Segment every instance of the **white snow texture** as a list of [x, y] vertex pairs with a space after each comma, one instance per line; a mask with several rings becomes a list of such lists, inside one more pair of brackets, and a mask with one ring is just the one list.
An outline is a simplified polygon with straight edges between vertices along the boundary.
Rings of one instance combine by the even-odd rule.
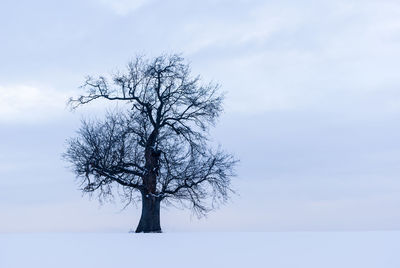
[[175, 233], [151, 234], [90, 234], [86, 233], [60, 234], [0, 234], [0, 268], [21, 268], [25, 267], [58, 268], [149, 267], [195, 267], [228, 267], [303, 268], [400, 268], [400, 232], [394, 231], [381, 232], [285, 232], [243, 233]]

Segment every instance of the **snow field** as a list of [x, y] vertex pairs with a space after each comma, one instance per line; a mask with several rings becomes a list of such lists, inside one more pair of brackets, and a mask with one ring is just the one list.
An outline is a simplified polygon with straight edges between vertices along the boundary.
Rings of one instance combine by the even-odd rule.
[[400, 268], [400, 231], [383, 231], [381, 232], [304, 232], [222, 233], [165, 233], [161, 234], [81, 233], [23, 234], [0, 234], [0, 268], [35, 268], [63, 268], [144, 267], [219, 267], [223, 267], [310, 268]]

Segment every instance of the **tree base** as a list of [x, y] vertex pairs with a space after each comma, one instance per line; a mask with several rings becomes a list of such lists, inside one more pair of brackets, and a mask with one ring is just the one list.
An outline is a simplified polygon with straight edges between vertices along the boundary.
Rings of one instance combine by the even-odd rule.
[[135, 233], [161, 233], [162, 231], [160, 225], [160, 199], [156, 197], [142, 194], [142, 212], [140, 220]]
[[143, 231], [141, 232], [135, 231], [135, 233], [162, 233], [162, 230], [157, 230], [159, 231], [149, 231], [147, 232]]

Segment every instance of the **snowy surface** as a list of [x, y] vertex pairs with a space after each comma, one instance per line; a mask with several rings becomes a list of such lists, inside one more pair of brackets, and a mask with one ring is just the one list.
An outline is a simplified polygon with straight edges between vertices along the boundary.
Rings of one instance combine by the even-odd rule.
[[400, 267], [400, 232], [386, 231], [388, 232], [280, 232], [248, 233], [175, 233], [153, 234], [90, 234], [84, 233], [64, 234], [0, 234], [0, 268], [29, 267], [51, 268], [108, 267], [250, 267], [330, 268], [371, 268], [383, 268]]

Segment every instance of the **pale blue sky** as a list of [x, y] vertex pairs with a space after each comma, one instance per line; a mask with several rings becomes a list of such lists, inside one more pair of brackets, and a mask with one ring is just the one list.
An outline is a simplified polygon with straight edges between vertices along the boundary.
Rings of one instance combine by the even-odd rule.
[[65, 145], [65, 139], [73, 135], [82, 116], [100, 113], [98, 106], [71, 112], [64, 106], [68, 97], [76, 95], [85, 75], [107, 73], [121, 69], [136, 54], [157, 55], [164, 52], [180, 52], [191, 62], [193, 71], [208, 80], [218, 81], [227, 95], [225, 112], [213, 134], [214, 139], [241, 159], [235, 186], [240, 195], [233, 197], [231, 202], [205, 219], [198, 220], [187, 212], [170, 208], [162, 211], [162, 226], [165, 231], [274, 230], [359, 230], [400, 229], [400, 143], [399, 139], [400, 95], [400, 2], [387, 0], [377, 1], [338, 0], [334, 1], [229, 1], [225, 0], [189, 1], [126, 0], [16, 1], [4, 0], [0, 5], [0, 139], [0, 232], [71, 231], [126, 231], [136, 226], [140, 213], [139, 209], [129, 208], [121, 212], [121, 203], [99, 206], [96, 200], [81, 197], [77, 184], [61, 158]]

